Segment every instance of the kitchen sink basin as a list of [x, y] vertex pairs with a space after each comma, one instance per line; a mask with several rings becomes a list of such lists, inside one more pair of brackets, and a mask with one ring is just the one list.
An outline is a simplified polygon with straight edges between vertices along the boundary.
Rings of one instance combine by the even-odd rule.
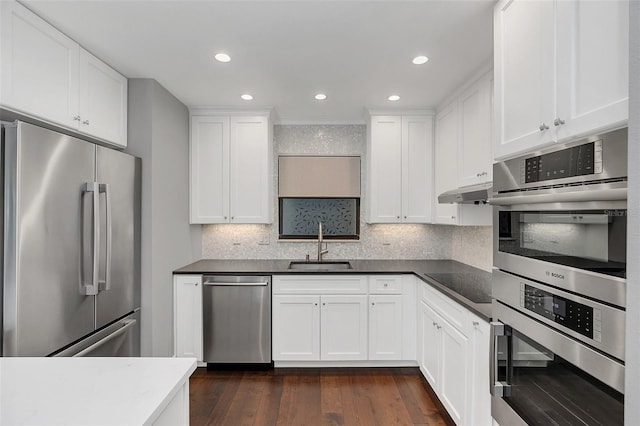
[[350, 262], [346, 261], [331, 262], [331, 261], [326, 262], [300, 261], [292, 261], [289, 265], [289, 269], [310, 270], [344, 270], [352, 268]]

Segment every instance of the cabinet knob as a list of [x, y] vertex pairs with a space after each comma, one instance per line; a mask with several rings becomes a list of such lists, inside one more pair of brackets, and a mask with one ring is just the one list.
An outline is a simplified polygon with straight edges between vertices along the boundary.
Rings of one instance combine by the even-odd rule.
[[388, 283], [384, 283], [383, 285], [384, 287], [388, 287]]
[[456, 218], [456, 216], [450, 216], [452, 217], [450, 218], [455, 220]]
[[324, 302], [321, 304], [324, 306], [327, 304]]
[[475, 321], [472, 322], [472, 323], [474, 327], [475, 327], [479, 326], [479, 322]]
[[225, 221], [227, 218], [227, 216], [224, 216]]
[[89, 120], [86, 120], [82, 121], [82, 124], [87, 125], [91, 124], [90, 123], [90, 121]]
[[82, 118], [78, 115], [79, 116], [74, 116], [73, 119], [75, 121], [80, 121], [81, 119]]
[[436, 327], [439, 331], [442, 327], [438, 325], [437, 326], [436, 324]]
[[314, 303], [314, 306], [318, 306], [318, 303]]
[[397, 216], [397, 219], [400, 219], [400, 216]]
[[565, 121], [559, 118], [556, 118], [554, 121], [554, 125], [557, 126], [565, 124]]
[[433, 322], [432, 323], [433, 326], [437, 326], [437, 324], [435, 321]]
[[549, 129], [549, 127], [546, 123], [542, 123], [539, 127], [540, 132], [541, 131], [544, 131], [548, 129]]
[[404, 219], [407, 219], [407, 216], [404, 216]]
[[375, 303], [374, 302], [370, 303], [373, 305], [371, 306], [375, 306]]

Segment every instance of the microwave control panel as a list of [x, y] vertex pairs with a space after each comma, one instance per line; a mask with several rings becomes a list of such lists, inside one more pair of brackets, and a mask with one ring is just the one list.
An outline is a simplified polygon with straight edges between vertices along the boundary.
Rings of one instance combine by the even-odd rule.
[[526, 284], [522, 283], [520, 303], [521, 307], [533, 312], [598, 342], [602, 342], [602, 315], [600, 310], [562, 297]]
[[602, 162], [602, 141], [600, 140], [534, 157], [526, 158], [521, 165], [521, 181], [523, 184], [527, 183], [542, 182], [571, 177], [602, 173], [603, 169]]

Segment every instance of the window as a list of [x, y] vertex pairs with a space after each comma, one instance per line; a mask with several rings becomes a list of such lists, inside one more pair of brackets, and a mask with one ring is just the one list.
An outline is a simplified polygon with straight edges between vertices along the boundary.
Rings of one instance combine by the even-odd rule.
[[279, 198], [279, 239], [316, 239], [318, 235], [318, 223], [322, 221], [323, 231], [323, 238], [328, 239], [359, 239], [360, 207], [360, 198]]

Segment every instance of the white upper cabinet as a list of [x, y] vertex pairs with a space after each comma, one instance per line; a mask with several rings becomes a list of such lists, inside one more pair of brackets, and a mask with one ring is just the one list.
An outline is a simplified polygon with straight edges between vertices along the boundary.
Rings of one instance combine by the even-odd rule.
[[378, 115], [372, 113], [368, 133], [367, 167], [368, 171], [368, 198], [367, 221], [371, 223], [426, 223], [431, 222], [433, 126], [433, 117], [429, 115]]
[[491, 139], [492, 115], [492, 86], [491, 75], [487, 74], [483, 78], [468, 89], [461, 95], [458, 102], [460, 123], [459, 128], [458, 153], [458, 183], [460, 187], [492, 181], [492, 170], [493, 160]]
[[503, 0], [496, 5], [494, 18], [495, 118], [494, 153], [496, 159], [505, 159], [536, 148], [624, 125], [628, 118], [628, 1], [581, 1], [573, 0], [555, 1], [551, 0], [537, 1]]
[[492, 72], [487, 72], [464, 89], [439, 111], [436, 117], [435, 158], [434, 222], [440, 224], [490, 226], [492, 220], [491, 207], [486, 205], [440, 204], [437, 199], [440, 194], [460, 187], [488, 182], [492, 181], [492, 166], [491, 121], [492, 113]]
[[83, 49], [75, 42], [21, 5], [12, 1], [3, 1], [0, 6], [2, 10], [1, 47], [0, 106], [21, 116], [30, 117], [82, 133], [120, 147], [127, 147], [127, 79]]
[[628, 119], [629, 80], [628, 75], [629, 61], [629, 1], [572, 1], [560, 1], [556, 2], [557, 22], [556, 30], [558, 34], [557, 43], [557, 118], [565, 122], [556, 127], [558, 141], [564, 140], [576, 135], [583, 135], [606, 128], [623, 126]]
[[191, 121], [190, 150], [191, 161], [190, 200], [191, 223], [271, 223], [273, 206], [272, 196], [273, 178], [272, 140], [269, 113], [264, 112], [247, 115], [214, 114], [203, 110], [192, 111]]
[[437, 114], [436, 119], [435, 156], [435, 189], [434, 193], [435, 203], [435, 223], [444, 224], [457, 224], [458, 206], [455, 204], [441, 204], [437, 202], [437, 196], [442, 193], [458, 187], [457, 165], [458, 163], [458, 133], [459, 129], [458, 110], [459, 110], [457, 102], [453, 102]]
[[75, 42], [17, 3], [4, 1], [0, 4], [2, 21], [1, 31], [2, 43], [0, 100], [2, 107], [8, 107], [20, 112], [46, 118], [50, 121], [71, 127], [77, 126], [77, 121], [73, 119], [78, 113], [79, 48]]
[[221, 116], [191, 116], [190, 150], [190, 198], [190, 205], [191, 223], [227, 223], [229, 216], [229, 117]]
[[229, 134], [230, 140], [230, 164], [229, 168], [230, 202], [230, 223], [270, 223], [272, 214], [272, 189], [273, 185], [272, 150], [268, 115], [254, 116], [231, 117]]
[[127, 145], [127, 79], [84, 49], [80, 48], [80, 104], [79, 115], [81, 119], [79, 131], [104, 140], [114, 142], [123, 147]]

